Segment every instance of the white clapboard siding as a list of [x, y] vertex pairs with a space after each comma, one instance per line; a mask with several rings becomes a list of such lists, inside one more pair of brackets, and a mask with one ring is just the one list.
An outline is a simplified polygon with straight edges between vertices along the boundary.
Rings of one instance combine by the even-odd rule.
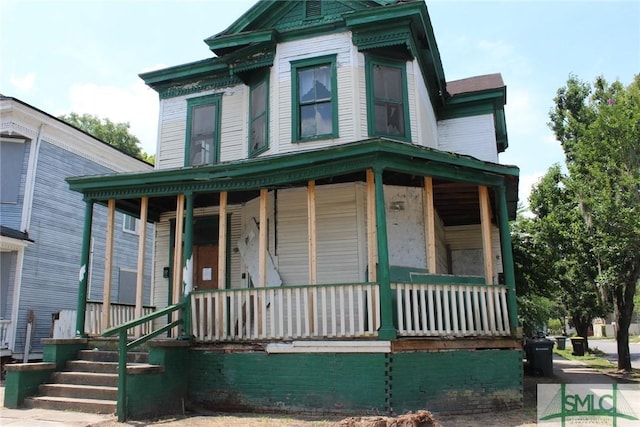
[[[279, 94], [271, 93], [273, 107], [272, 112], [276, 114], [278, 122], [277, 129], [279, 133], [271, 140], [271, 144], [278, 144], [277, 153], [292, 152], [336, 145], [340, 143], [355, 141], [357, 133], [355, 127], [354, 115], [355, 107], [353, 103], [353, 74], [355, 70], [352, 60], [355, 48], [352, 43], [350, 32], [313, 37], [308, 39], [291, 41], [278, 44], [274, 64]], [[317, 57], [337, 53], [337, 86], [339, 126], [338, 132], [339, 139], [327, 139], [291, 144], [292, 139], [291, 70], [291, 61]]]
[[492, 113], [476, 116], [443, 120], [438, 123], [439, 144], [438, 148], [443, 151], [447, 151], [472, 156], [480, 160], [498, 163], [498, 156], [495, 135], [494, 119]]
[[[446, 244], [449, 246], [451, 253], [458, 252], [458, 259], [473, 259], [475, 263], [465, 263], [465, 269], [464, 274], [473, 274], [484, 275], [483, 269], [482, 246], [482, 237], [480, 225], [465, 225], [463, 226], [456, 226], [446, 227]], [[501, 251], [499, 229], [492, 225], [491, 230], [492, 245], [494, 264], [494, 276], [502, 272], [502, 255]], [[456, 271], [456, 266], [455, 264], [453, 274], [463, 274], [462, 271]], [[475, 271], [467, 270], [470, 268], [475, 268]]]
[[221, 140], [220, 151], [220, 161], [231, 161], [246, 158], [248, 151], [248, 139], [246, 127], [248, 118], [248, 87], [243, 85], [236, 86], [224, 89], [224, 94], [222, 98], [220, 140]]
[[414, 103], [410, 104], [415, 107], [417, 122], [417, 131], [413, 136], [413, 142], [417, 144], [433, 148], [438, 148], [438, 134], [437, 123], [434, 110], [419, 66], [416, 60], [409, 65], [413, 68], [413, 76], [415, 80], [415, 90], [417, 97]]

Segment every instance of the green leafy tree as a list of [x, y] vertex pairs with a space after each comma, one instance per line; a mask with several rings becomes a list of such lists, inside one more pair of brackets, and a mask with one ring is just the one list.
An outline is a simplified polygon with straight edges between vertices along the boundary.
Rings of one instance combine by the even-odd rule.
[[618, 369], [631, 370], [628, 337], [628, 331], [634, 309], [634, 297], [640, 273], [640, 76], [636, 76], [633, 82], [626, 87], [618, 81], [610, 84], [602, 77], [597, 78], [592, 86], [570, 75], [566, 86], [559, 89], [554, 99], [555, 107], [550, 113], [550, 124], [563, 148], [569, 173], [564, 183], [576, 203], [580, 221], [573, 223], [580, 231], [581, 248], [593, 258], [593, 265], [596, 271], [595, 277], [599, 298], [613, 302], [617, 325]]
[[154, 163], [156, 157], [142, 151], [140, 142], [138, 138], [130, 133], [130, 125], [128, 122], [122, 123], [116, 123], [107, 118], [103, 119], [93, 115], [87, 114], [80, 115], [74, 112], [67, 115], [63, 115], [58, 118], [88, 133], [97, 138], [102, 140], [128, 154], [139, 159], [150, 163]]

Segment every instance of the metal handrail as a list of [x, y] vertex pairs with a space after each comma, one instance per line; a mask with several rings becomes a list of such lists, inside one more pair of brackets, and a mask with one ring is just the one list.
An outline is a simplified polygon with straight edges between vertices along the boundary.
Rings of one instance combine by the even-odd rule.
[[[127, 407], [126, 400], [126, 370], [127, 352], [132, 349], [157, 336], [175, 327], [185, 323], [184, 318], [189, 317], [188, 313], [183, 313], [188, 307], [190, 299], [186, 297], [182, 302], [175, 304], [112, 328], [108, 329], [102, 333], [103, 338], [118, 335], [119, 339], [118, 378], [117, 413], [118, 421], [122, 422], [126, 421]], [[153, 320], [159, 317], [173, 313], [178, 310], [182, 310], [183, 314], [180, 318], [156, 330], [129, 343], [127, 341], [127, 330], [134, 327]]]

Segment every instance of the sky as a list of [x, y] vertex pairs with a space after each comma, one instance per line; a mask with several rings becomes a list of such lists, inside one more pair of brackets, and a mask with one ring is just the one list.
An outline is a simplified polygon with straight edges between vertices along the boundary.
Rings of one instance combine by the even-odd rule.
[[[158, 96], [137, 76], [143, 72], [213, 57], [203, 40], [224, 30], [256, 2], [249, 0], [0, 0], [0, 94], [15, 97], [54, 116], [72, 112], [92, 114], [118, 122], [130, 122], [130, 132], [140, 139], [144, 152], [155, 154], [158, 126]], [[563, 152], [547, 124], [557, 89], [564, 86], [570, 73], [589, 83], [599, 76], [628, 85], [640, 70], [640, 1], [519, 1], [515, 0], [489, 1], [426, 0], [447, 81], [500, 72], [507, 87], [506, 117], [509, 145], [499, 162], [520, 167], [520, 199], [525, 205], [531, 186], [555, 163], [563, 163]]]

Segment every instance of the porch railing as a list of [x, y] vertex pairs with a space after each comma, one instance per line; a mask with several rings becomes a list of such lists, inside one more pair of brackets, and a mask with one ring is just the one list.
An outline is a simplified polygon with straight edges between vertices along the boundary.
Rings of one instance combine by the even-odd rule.
[[[103, 302], [86, 302], [85, 327], [85, 332], [90, 335], [101, 335], [107, 328], [102, 325]], [[112, 303], [110, 306], [110, 319], [111, 327], [116, 327], [125, 323], [130, 322], [136, 319], [135, 314], [135, 306], [128, 304]], [[146, 334], [150, 333], [151, 327], [150, 323], [141, 323], [142, 333]], [[153, 313], [155, 307], [147, 306], [143, 306], [143, 316]], [[135, 332], [129, 329], [128, 333], [131, 335]]]
[[5, 350], [9, 348], [9, 344], [11, 340], [10, 332], [11, 330], [10, 325], [11, 327], [11, 320], [7, 319], [0, 319], [0, 350]]
[[379, 289], [377, 284], [369, 283], [325, 285], [202, 291], [192, 292], [192, 332], [196, 340], [201, 342], [315, 338], [376, 337], [380, 323]]
[[395, 293], [397, 330], [399, 336], [510, 336], [509, 319], [507, 305], [507, 286], [476, 284], [435, 284], [395, 283], [390, 286]]

